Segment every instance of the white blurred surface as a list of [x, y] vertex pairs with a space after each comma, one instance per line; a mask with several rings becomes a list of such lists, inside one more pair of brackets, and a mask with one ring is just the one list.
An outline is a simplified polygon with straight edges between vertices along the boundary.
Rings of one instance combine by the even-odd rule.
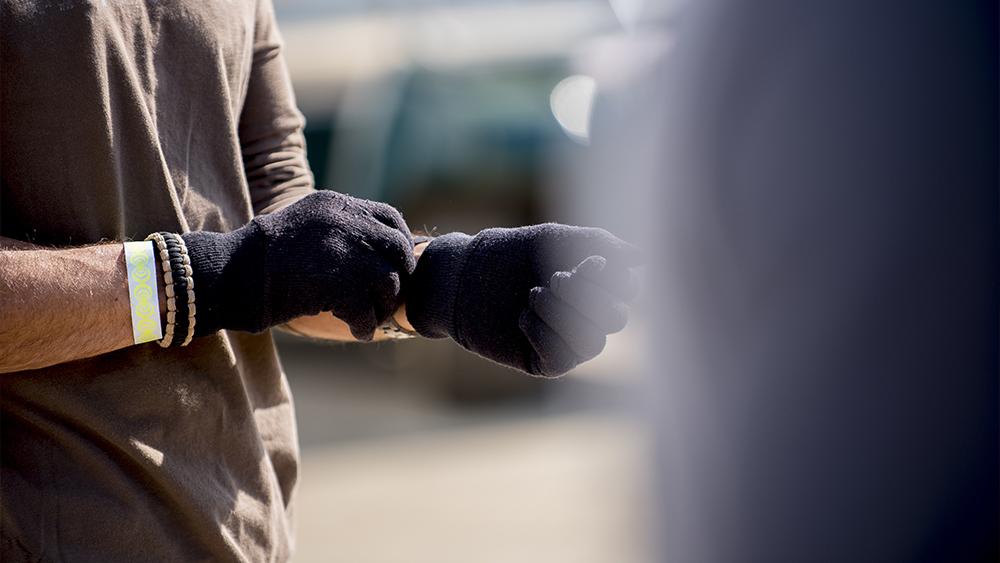
[[303, 454], [301, 478], [297, 493], [298, 563], [340, 561], [357, 563], [416, 562], [476, 562], [623, 563], [648, 561], [646, 543], [643, 533], [644, 457], [641, 439], [633, 426], [620, 417], [593, 414], [563, 416], [545, 420], [519, 421], [307, 449]]

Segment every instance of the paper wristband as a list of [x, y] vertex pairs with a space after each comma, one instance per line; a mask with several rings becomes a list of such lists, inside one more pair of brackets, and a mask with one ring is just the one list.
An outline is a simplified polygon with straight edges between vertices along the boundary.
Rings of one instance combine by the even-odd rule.
[[162, 335], [156, 280], [158, 275], [155, 270], [154, 247], [152, 241], [124, 242], [124, 249], [128, 278], [128, 282], [134, 343], [139, 344], [161, 339]]

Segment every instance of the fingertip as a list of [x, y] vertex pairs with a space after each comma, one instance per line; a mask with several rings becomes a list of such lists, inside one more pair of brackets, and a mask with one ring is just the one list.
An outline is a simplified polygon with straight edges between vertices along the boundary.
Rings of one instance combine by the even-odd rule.
[[352, 335], [357, 341], [367, 342], [371, 341], [377, 328], [377, 323], [375, 313], [373, 309], [369, 308], [363, 316], [354, 319], [348, 323]]
[[638, 272], [632, 267], [625, 266], [621, 263], [608, 261], [602, 257], [598, 256], [589, 258], [580, 264], [573, 272], [574, 276], [587, 280], [602, 287], [627, 303], [635, 300], [640, 293], [640, 282]]
[[559, 293], [565, 282], [571, 278], [571, 272], [561, 271], [557, 271], [552, 275], [550, 279], [549, 286], [553, 292]]
[[534, 309], [538, 300], [546, 290], [545, 288], [541, 287], [534, 287], [529, 291], [528, 302], [528, 309]]
[[409, 237], [410, 233], [409, 229], [400, 211], [391, 205], [383, 202], [373, 201], [371, 204], [371, 210], [374, 217], [381, 222], [391, 228], [401, 231], [405, 236]]
[[390, 228], [389, 243], [388, 242], [389, 257], [392, 263], [407, 274], [411, 274], [415, 270], [416, 264], [416, 258], [413, 251], [414, 247], [413, 241], [410, 235], [398, 230]]
[[374, 335], [374, 329], [366, 330], [363, 332], [356, 331], [354, 328], [351, 328], [351, 332], [353, 337], [358, 341], [363, 342], [372, 342]]
[[637, 266], [646, 262], [645, 252], [638, 247], [616, 236], [607, 230], [599, 228], [588, 228], [589, 240], [594, 244], [592, 254], [603, 256], [609, 262], [626, 266]]
[[390, 317], [395, 311], [400, 301], [402, 286], [400, 275], [396, 271], [388, 270], [375, 282], [370, 286], [369, 293], [375, 315], [375, 323], [380, 324]]
[[603, 256], [593, 255], [585, 259], [573, 269], [573, 273], [577, 273], [586, 276], [598, 273], [604, 270], [607, 264], [607, 260]]

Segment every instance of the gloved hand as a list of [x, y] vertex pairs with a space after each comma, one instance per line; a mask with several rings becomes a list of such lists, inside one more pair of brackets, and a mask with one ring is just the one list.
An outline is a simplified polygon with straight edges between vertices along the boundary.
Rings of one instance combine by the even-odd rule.
[[301, 316], [330, 311], [348, 324], [354, 337], [360, 340], [370, 340], [375, 329], [395, 311], [400, 298], [400, 282], [414, 270], [413, 246], [409, 231], [400, 213], [388, 204], [359, 199], [330, 191], [319, 191], [274, 214], [255, 217], [248, 225], [229, 233], [194, 232], [183, 235], [191, 262], [197, 306], [195, 334], [201, 336], [222, 329], [258, 332]]
[[420, 335], [433, 338], [450, 337], [462, 346], [491, 360], [538, 376], [555, 377], [602, 352], [608, 334], [624, 329], [628, 313], [626, 303], [637, 295], [637, 277], [630, 267], [640, 264], [639, 250], [601, 229], [569, 226], [552, 223], [512, 229], [500, 228], [485, 230], [473, 237], [462, 233], [451, 233], [434, 239], [423, 252], [407, 288], [406, 317]]

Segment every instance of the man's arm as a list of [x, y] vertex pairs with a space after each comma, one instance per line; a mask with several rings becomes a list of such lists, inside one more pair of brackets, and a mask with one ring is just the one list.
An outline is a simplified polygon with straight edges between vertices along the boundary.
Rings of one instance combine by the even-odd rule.
[[[262, 216], [230, 233], [196, 232], [181, 235], [189, 256], [197, 297], [195, 337], [222, 330], [262, 331], [318, 311], [336, 311], [357, 337], [367, 341], [398, 303], [401, 276], [414, 269], [413, 244], [404, 220], [392, 206], [325, 191], [314, 193], [278, 212]], [[63, 249], [42, 248], [0, 237], [0, 373], [35, 369], [115, 351], [131, 344], [131, 311], [123, 246], [115, 244]], [[165, 291], [158, 292], [162, 322], [166, 316]]]
[[282, 41], [275, 18], [271, 0], [257, 0], [255, 21], [252, 65], [238, 131], [249, 192], [255, 215], [273, 213], [295, 202], [314, 191], [314, 179], [307, 161], [303, 130], [305, 125], [304, 117], [297, 108], [290, 78], [282, 53]]
[[[111, 352], [132, 345], [131, 314], [123, 247], [120, 243], [61, 249], [52, 249], [0, 236], [0, 373], [36, 369]], [[291, 330], [311, 337], [344, 341], [356, 341], [346, 323], [328, 313], [311, 317], [303, 317], [289, 323]], [[157, 286], [162, 321], [166, 311], [166, 299], [162, 285]], [[409, 327], [400, 311], [395, 315], [402, 326]]]
[[[63, 249], [51, 249], [0, 236], [0, 373], [36, 369], [111, 352], [133, 345], [127, 275], [122, 245], [118, 243]], [[291, 331], [308, 337], [356, 343], [347, 324], [329, 313], [298, 318], [287, 325]], [[394, 316], [400, 325], [412, 331], [401, 307]], [[166, 311], [165, 295], [162, 284], [158, 284], [161, 317]]]
[[[0, 374], [39, 368], [111, 352], [133, 344], [126, 268], [121, 244], [107, 244], [65, 249], [47, 249], [0, 236]], [[164, 293], [160, 285], [160, 311], [166, 311]]]

